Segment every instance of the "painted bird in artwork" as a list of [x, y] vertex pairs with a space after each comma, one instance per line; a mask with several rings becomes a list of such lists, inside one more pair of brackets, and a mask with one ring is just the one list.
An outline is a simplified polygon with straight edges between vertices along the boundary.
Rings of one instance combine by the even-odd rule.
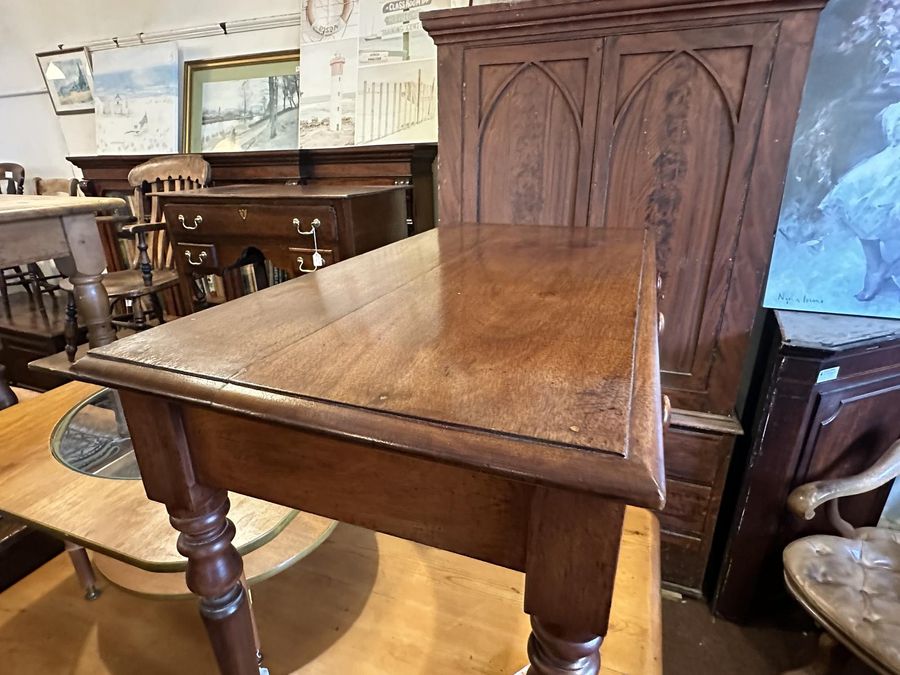
[[129, 134], [140, 134], [146, 131], [148, 127], [149, 123], [147, 112], [143, 116], [137, 125], [132, 129], [125, 133]]

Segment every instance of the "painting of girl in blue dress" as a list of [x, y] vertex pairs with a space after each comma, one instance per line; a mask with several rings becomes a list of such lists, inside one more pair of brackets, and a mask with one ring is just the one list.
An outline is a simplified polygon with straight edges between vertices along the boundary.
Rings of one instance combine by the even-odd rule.
[[835, 313], [900, 318], [900, 0], [834, 0], [827, 5], [820, 21], [795, 136], [764, 302], [767, 307]]

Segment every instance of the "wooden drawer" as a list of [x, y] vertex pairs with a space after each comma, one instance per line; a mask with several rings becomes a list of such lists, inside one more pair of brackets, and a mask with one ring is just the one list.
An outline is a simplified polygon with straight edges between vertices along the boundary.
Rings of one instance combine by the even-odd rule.
[[670, 427], [665, 431], [664, 440], [666, 476], [711, 487], [715, 484], [729, 457], [734, 438], [732, 436], [698, 432], [678, 427]]
[[[302, 274], [314, 271], [312, 260], [314, 249], [295, 247], [290, 247], [288, 250], [291, 261], [291, 271], [298, 274]], [[324, 260], [324, 266], [319, 268], [328, 267], [334, 263], [335, 259], [333, 251], [328, 249], [319, 249], [319, 252]]]
[[267, 238], [292, 239], [312, 247], [312, 235], [302, 235], [298, 231], [306, 232], [311, 230], [313, 221], [318, 220], [320, 224], [316, 231], [316, 238], [320, 246], [327, 242], [336, 242], [338, 238], [336, 211], [329, 205], [284, 204], [275, 206], [250, 204], [239, 207], [210, 204], [172, 204], [165, 208], [166, 219], [173, 239], [182, 240], [204, 241], [213, 236], [237, 236], [246, 237], [250, 235]]
[[664, 530], [661, 534], [661, 561], [664, 583], [678, 587], [681, 591], [687, 591], [694, 596], [699, 594], [703, 583], [708, 553], [708, 546], [701, 538], [669, 532]]
[[705, 573], [732, 447], [735, 437], [729, 434], [700, 431], [680, 426], [671, 426], [665, 431], [664, 444], [668, 493], [666, 507], [659, 515], [662, 534], [662, 567], [663, 581], [699, 595]]
[[218, 269], [218, 258], [215, 244], [201, 243], [191, 243], [179, 242], [174, 245], [174, 253], [177, 260], [182, 264], [184, 269], [191, 271], [214, 271]]
[[702, 486], [667, 478], [667, 501], [665, 509], [658, 514], [661, 527], [666, 530], [702, 537], [705, 533], [706, 522], [713, 496], [713, 492], [710, 487]]

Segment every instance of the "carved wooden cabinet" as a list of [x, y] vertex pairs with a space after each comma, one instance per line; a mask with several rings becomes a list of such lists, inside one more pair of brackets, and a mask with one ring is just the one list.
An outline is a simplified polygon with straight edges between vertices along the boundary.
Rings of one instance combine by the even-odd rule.
[[660, 308], [668, 321], [660, 343], [663, 384], [676, 412], [666, 441], [672, 455], [669, 505], [663, 514], [664, 576], [671, 584], [700, 589], [734, 435], [739, 433], [741, 377], [777, 218], [790, 144], [821, 0], [690, 2], [663, 0], [528, 0], [425, 13], [424, 24], [438, 46], [440, 98], [439, 102], [438, 223], [461, 221], [656, 229], [661, 286]]
[[[743, 621], [763, 611], [772, 615], [780, 609], [779, 599], [785, 599], [781, 553], [786, 543], [811, 533], [835, 533], [822, 508], [810, 523], [794, 517], [785, 506], [788, 494], [795, 487], [815, 480], [848, 476], [869, 467], [900, 435], [900, 321], [778, 311], [769, 344], [766, 372], [744, 475], [714, 600], [714, 610], [730, 620]], [[840, 500], [841, 515], [856, 526], [877, 523], [889, 486], [880, 490]]]

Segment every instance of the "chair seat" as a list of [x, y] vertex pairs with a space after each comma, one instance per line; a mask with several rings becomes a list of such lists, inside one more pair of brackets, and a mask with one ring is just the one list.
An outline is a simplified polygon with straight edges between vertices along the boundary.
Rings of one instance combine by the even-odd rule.
[[828, 535], [807, 536], [786, 546], [783, 555], [785, 577], [789, 590], [826, 629], [871, 665], [878, 666], [885, 672], [900, 674], [900, 533], [883, 528], [864, 528], [859, 530], [860, 540]]
[[[141, 270], [125, 270], [108, 273], [103, 278], [103, 284], [110, 298], [134, 298], [161, 291], [167, 288], [177, 285], [178, 281], [177, 271], [172, 269], [154, 270], [152, 276], [153, 282], [151, 286], [144, 286]], [[60, 284], [60, 288], [65, 291], [71, 291], [73, 287], [69, 279], [63, 279]]]

